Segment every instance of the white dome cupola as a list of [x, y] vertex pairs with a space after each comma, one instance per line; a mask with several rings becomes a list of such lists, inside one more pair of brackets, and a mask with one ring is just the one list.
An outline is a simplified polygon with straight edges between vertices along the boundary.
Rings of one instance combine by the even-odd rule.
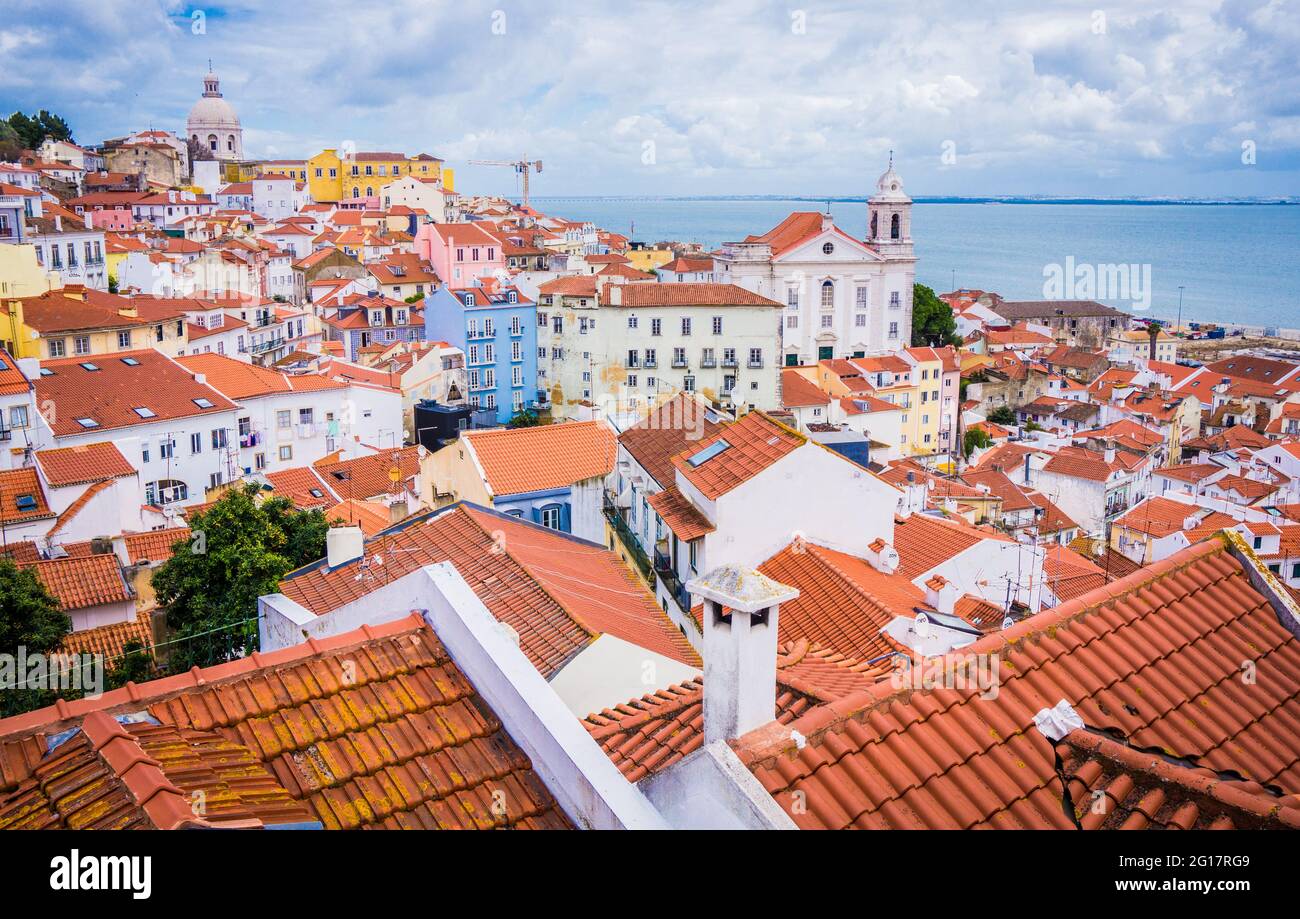
[[186, 138], [195, 142], [216, 160], [243, 160], [242, 128], [235, 110], [223, 97], [218, 76], [212, 70], [209, 61], [209, 71], [203, 79], [203, 92], [190, 111], [186, 127]]

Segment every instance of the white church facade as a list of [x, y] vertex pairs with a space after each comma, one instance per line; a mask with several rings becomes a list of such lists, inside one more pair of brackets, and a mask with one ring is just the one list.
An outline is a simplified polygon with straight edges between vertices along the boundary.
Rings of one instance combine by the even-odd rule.
[[911, 235], [911, 201], [891, 163], [889, 168], [877, 181], [875, 194], [867, 201], [866, 237], [862, 240], [836, 224], [831, 214], [795, 212], [767, 233], [724, 245], [716, 261], [720, 281], [733, 283], [786, 305], [781, 319], [782, 361], [787, 366], [813, 363], [822, 359], [862, 356], [900, 350], [910, 345], [913, 287], [916, 263]]

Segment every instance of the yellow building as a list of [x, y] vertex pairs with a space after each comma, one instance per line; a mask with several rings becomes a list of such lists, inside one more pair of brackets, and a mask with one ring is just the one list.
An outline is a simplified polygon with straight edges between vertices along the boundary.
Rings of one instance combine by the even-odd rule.
[[261, 163], [261, 174], [267, 174], [282, 175], [295, 180], [306, 182], [308, 178], [308, 160], [280, 160], [278, 161], [268, 161]]
[[183, 309], [173, 301], [142, 298], [137, 301], [73, 285], [32, 297], [6, 299], [0, 312], [0, 336], [13, 345], [9, 352], [19, 358], [55, 359], [64, 357], [95, 356], [152, 347], [174, 357], [183, 354], [188, 340]]
[[649, 273], [673, 260], [676, 256], [670, 249], [630, 249], [623, 254], [629, 259], [630, 267], [637, 270]]
[[445, 189], [449, 191], [454, 190], [454, 176], [451, 170], [443, 168], [443, 161], [428, 154], [421, 154], [411, 157], [396, 153], [376, 152], [363, 152], [340, 155], [336, 149], [326, 149], [306, 161], [307, 180], [312, 199], [319, 202], [338, 202], [366, 198], [378, 198], [386, 185], [395, 179], [407, 176], [414, 176], [421, 179], [440, 179]]

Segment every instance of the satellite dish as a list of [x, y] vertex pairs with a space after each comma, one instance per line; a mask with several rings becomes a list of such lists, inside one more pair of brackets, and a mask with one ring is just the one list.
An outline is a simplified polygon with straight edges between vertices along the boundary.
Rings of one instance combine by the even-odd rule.
[[1011, 628], [1015, 624], [1015, 620], [1011, 616], [1006, 616], [1003, 620], [1001, 625], [1001, 629], [1004, 630]]
[[913, 630], [918, 637], [925, 638], [930, 636], [930, 618], [924, 613], [918, 613], [915, 618]]

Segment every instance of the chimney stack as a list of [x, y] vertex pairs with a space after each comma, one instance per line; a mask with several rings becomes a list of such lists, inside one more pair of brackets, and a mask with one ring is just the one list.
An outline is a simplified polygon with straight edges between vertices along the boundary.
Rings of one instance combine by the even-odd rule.
[[327, 564], [330, 569], [335, 568], [354, 560], [360, 558], [364, 555], [364, 534], [359, 526], [331, 527], [327, 532]]
[[704, 664], [704, 743], [734, 739], [775, 719], [776, 666], [779, 604], [797, 598], [799, 591], [747, 568], [726, 564], [690, 581], [686, 586], [690, 594], [703, 602]]

